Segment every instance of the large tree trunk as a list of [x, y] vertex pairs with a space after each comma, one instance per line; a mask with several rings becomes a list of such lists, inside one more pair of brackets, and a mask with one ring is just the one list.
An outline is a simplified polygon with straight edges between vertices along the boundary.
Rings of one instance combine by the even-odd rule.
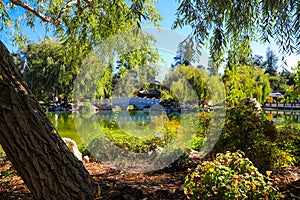
[[93, 199], [97, 188], [97, 184], [85, 169], [82, 162], [78, 161], [70, 151], [60, 137], [51, 123], [42, 110], [39, 104], [25, 83], [16, 72], [13, 59], [6, 48], [0, 40], [0, 142], [7, 156], [27, 185], [36, 199], [61, 199], [65, 200], [72, 199]]

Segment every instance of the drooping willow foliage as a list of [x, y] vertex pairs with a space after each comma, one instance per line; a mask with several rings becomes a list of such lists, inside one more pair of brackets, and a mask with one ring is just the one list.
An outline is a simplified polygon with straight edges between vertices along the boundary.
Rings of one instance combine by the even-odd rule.
[[122, 0], [107, 1], [97, 0], [85, 0], [67, 1], [59, 0], [45, 1], [47, 0], [35, 1], [10, 0], [8, 1], [0, 0], [0, 30], [6, 30], [10, 29], [12, 34], [11, 36], [16, 44], [23, 44], [29, 41], [24, 32], [24, 26], [35, 29], [40, 22], [47, 22], [45, 26], [49, 33], [53, 34], [66, 44], [70, 44], [78, 51], [82, 51], [91, 50], [93, 46], [99, 44], [113, 35], [119, 34], [133, 29], [140, 28], [142, 23], [149, 23], [156, 26], [161, 19], [157, 9], [154, 5], [157, 0], [132, 0], [128, 1]]
[[250, 41], [258, 41], [268, 42], [272, 39], [280, 46], [280, 52], [284, 55], [294, 52], [300, 53], [300, 0], [238, 0], [179, 0], [179, 5], [177, 13], [177, 18], [173, 26], [174, 28], [181, 27], [188, 25], [192, 27], [192, 31], [191, 36], [197, 39], [197, 41], [203, 44], [209, 44], [212, 59], [218, 66], [223, 60], [223, 56], [227, 49], [233, 50], [238, 49], [244, 49], [243, 56], [251, 53]]

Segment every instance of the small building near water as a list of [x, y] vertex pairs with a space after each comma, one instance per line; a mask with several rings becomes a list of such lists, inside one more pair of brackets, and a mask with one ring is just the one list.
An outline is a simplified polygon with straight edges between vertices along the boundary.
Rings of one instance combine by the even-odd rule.
[[159, 99], [161, 95], [161, 93], [158, 89], [154, 88], [150, 88], [146, 90], [143, 89], [137, 92], [136, 95], [137, 97], [146, 98], [152, 98]]
[[283, 94], [279, 92], [272, 92], [274, 93], [270, 93], [269, 97], [267, 99], [267, 103], [274, 103], [278, 102], [278, 100], [282, 95], [283, 97]]

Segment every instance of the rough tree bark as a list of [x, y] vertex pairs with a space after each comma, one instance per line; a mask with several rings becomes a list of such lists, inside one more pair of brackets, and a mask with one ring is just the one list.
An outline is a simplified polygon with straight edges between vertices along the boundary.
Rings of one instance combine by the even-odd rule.
[[39, 104], [29, 89], [27, 85], [17, 73], [13, 60], [9, 52], [0, 40], [0, 142], [6, 154], [36, 199], [94, 199], [97, 188], [97, 183], [89, 174], [81, 162], [77, 160], [64, 143], [51, 123], [42, 110]]

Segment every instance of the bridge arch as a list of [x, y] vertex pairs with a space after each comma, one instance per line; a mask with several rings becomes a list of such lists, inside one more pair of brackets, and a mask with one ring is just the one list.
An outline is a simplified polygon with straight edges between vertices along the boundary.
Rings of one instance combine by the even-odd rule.
[[160, 100], [158, 99], [142, 98], [138, 97], [135, 97], [131, 98], [113, 98], [109, 101], [103, 101], [103, 104], [99, 105], [98, 106], [101, 111], [101, 108], [109, 108], [109, 104], [113, 110], [116, 106], [118, 106], [123, 110], [127, 110], [129, 106], [135, 107], [134, 108], [134, 109], [139, 110], [149, 109], [154, 105], [158, 103], [159, 103]]
[[151, 106], [149, 105], [145, 105], [142, 110], [145, 112], [150, 112]]

